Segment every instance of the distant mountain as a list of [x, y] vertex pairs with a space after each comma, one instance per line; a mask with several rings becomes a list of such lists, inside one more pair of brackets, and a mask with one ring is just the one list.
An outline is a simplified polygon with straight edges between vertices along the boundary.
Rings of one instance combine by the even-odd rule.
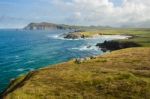
[[46, 22], [42, 22], [40, 23], [31, 23], [29, 24], [25, 27], [23, 28], [26, 30], [44, 30], [59, 29], [71, 29], [80, 30], [83, 29], [81, 30], [91, 29], [106, 28], [111, 28], [107, 26], [80, 26], [72, 25], [58, 24], [50, 23]]
[[140, 22], [130, 22], [130, 24], [125, 24], [120, 27], [123, 28], [150, 28], [150, 20], [146, 21]]
[[39, 23], [31, 23], [27, 25], [24, 29], [29, 30], [44, 30], [57, 29], [73, 29], [71, 27], [67, 25], [58, 24], [43, 22]]

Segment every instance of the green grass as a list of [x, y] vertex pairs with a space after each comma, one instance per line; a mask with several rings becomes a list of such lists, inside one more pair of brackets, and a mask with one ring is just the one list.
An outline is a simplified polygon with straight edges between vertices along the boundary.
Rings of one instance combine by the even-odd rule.
[[91, 37], [98, 34], [99, 35], [115, 35], [117, 34], [121, 35], [119, 34], [124, 35], [130, 35], [134, 36], [134, 38], [127, 40], [120, 40], [123, 41], [130, 41], [135, 42], [142, 45], [143, 46], [149, 46], [150, 48], [150, 29], [143, 29], [145, 28], [137, 29], [132, 28], [130, 29], [115, 29], [112, 28], [108, 29], [104, 29], [94, 30], [90, 31], [90, 30], [83, 32], [78, 32], [83, 35], [83, 34], [87, 37]]
[[[111, 52], [101, 56], [96, 57], [96, 59], [87, 60], [78, 64], [73, 60], [70, 61], [65, 63], [54, 65], [53, 67], [49, 67], [34, 71], [27, 76], [25, 77], [18, 78], [12, 85], [11, 89], [8, 88], [5, 95], [4, 99], [117, 99], [149, 99], [150, 95], [150, 48], [148, 47], [143, 47], [138, 48], [130, 48]], [[13, 87], [17, 85], [18, 85], [13, 91], [9, 93], [13, 88]], [[18, 83], [21, 82], [21, 84]]]

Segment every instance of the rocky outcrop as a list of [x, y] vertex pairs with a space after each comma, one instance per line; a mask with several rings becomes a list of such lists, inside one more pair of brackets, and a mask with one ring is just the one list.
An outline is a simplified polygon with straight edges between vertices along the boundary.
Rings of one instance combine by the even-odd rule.
[[91, 59], [96, 59], [96, 56], [91, 56], [91, 57], [79, 58], [78, 58], [73, 61], [78, 64], [85, 62], [83, 61], [93, 60]]
[[71, 39], [76, 39], [80, 38], [80, 35], [79, 34], [71, 33], [70, 33], [66, 35], [65, 34], [64, 38]]
[[64, 38], [69, 39], [73, 39], [86, 38], [86, 36], [82, 34], [74, 32], [73, 33], [69, 33], [64, 36]]
[[141, 45], [134, 42], [124, 41], [125, 42], [121, 41], [123, 42], [119, 41], [104, 41], [104, 43], [99, 43], [95, 45], [102, 49], [102, 51], [105, 51], [110, 50], [111, 51], [125, 48], [136, 47], [140, 47]]

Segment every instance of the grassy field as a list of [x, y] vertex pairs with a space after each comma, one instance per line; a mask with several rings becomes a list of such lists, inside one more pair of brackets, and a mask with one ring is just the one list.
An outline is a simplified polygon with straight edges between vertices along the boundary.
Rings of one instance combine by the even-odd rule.
[[73, 60], [66, 63], [56, 65], [51, 68], [49, 67], [29, 73], [27, 76], [23, 76], [17, 79], [12, 83], [10, 88], [6, 90], [7, 96], [3, 99], [117, 99], [115, 98], [122, 99], [149, 99], [150, 95], [150, 47], [144, 47], [142, 48], [132, 48], [120, 50], [109, 53], [102, 56], [99, 56], [95, 59], [88, 60], [83, 62], [79, 64], [75, 63]]
[[144, 47], [132, 48], [124, 49], [111, 52], [112, 53], [107, 53], [101, 56], [98, 56], [94, 59], [87, 60], [80, 63], [77, 63], [73, 60], [65, 63], [59, 64], [38, 70], [29, 73], [28, 75], [19, 77], [11, 83], [7, 90], [3, 93], [4, 99], [117, 99], [149, 99], [150, 95], [150, 29], [108, 29], [103, 29], [91, 31], [89, 30], [86, 32], [79, 32], [89, 37], [98, 34], [113, 35], [117, 34], [128, 35], [132, 35], [133, 39], [121, 40], [118, 41], [130, 41], [135, 42], [142, 45]]
[[131, 29], [133, 28], [129, 29], [118, 29], [108, 28], [110, 29], [105, 29], [93, 30], [89, 31], [91, 30], [86, 31], [85, 29], [85, 32], [79, 32], [81, 35], [85, 35], [86, 37], [90, 37], [94, 35], [98, 35], [96, 34], [101, 35], [117, 35], [117, 34], [121, 35], [119, 34], [124, 35], [130, 35], [134, 36], [134, 38], [127, 40], [120, 40], [123, 41], [132, 41], [142, 45], [143, 46], [149, 46], [150, 48], [150, 29], [145, 29], [147, 28], [143, 29], [145, 28], [137, 29]]

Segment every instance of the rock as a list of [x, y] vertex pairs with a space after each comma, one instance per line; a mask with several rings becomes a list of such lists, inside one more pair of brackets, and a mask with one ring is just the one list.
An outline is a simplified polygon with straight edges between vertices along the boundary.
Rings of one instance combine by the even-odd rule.
[[85, 38], [85, 35], [81, 35], [81, 38]]
[[86, 58], [83, 59], [85, 60], [90, 60], [90, 57], [86, 57]]
[[124, 41], [126, 42], [116, 41], [104, 41], [104, 43], [99, 43], [95, 45], [98, 46], [100, 49], [101, 47], [101, 50], [105, 52], [105, 51], [110, 50], [111, 51], [125, 48], [136, 47], [140, 47], [141, 45], [134, 42]]
[[92, 59], [96, 59], [96, 56], [92, 56], [90, 57], [80, 58], [74, 59], [74, 62], [78, 64], [83, 63], [85, 61], [91, 60]]
[[100, 49], [104, 52], [107, 52], [107, 48], [102, 48]]
[[71, 39], [75, 39], [84, 38], [82, 39], [87, 38], [89, 37], [83, 34], [80, 33], [82, 32], [71, 32], [67, 34], [64, 34], [64, 38]]
[[76, 30], [73, 32], [84, 32], [84, 30]]
[[82, 37], [77, 33], [70, 33], [66, 35], [65, 34], [64, 38], [71, 39], [77, 39]]
[[93, 46], [90, 45], [88, 46], [87, 47], [87, 48], [91, 48]]
[[75, 63], [79, 64], [83, 62], [84, 60], [84, 58], [77, 58], [76, 60], [75, 58]]
[[90, 59], [96, 59], [96, 56], [91, 56]]
[[75, 63], [79, 64], [83, 62], [91, 59], [90, 57], [87, 57], [83, 58], [79, 58], [75, 59]]

